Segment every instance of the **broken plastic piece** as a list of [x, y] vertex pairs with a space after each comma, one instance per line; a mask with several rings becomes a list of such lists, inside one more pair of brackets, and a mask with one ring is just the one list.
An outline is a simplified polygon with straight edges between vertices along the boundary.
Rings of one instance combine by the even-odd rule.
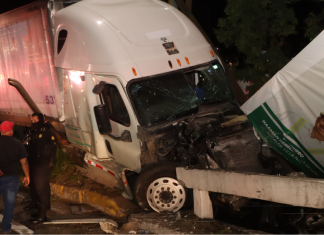
[[117, 231], [118, 225], [115, 221], [108, 219], [107, 220], [100, 222], [99, 222], [101, 229], [105, 232], [109, 234], [118, 234]]

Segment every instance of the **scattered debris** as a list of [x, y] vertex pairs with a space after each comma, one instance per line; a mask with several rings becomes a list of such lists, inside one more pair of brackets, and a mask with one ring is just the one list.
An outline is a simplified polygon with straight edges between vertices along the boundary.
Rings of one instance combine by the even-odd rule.
[[[312, 220], [313, 221], [309, 224], [310, 226], [311, 227], [317, 229], [315, 228], [322, 227], [324, 225], [324, 221], [321, 215], [317, 215], [313, 216], [309, 218], [308, 219], [308, 220]], [[307, 219], [306, 222], [307, 224]]]
[[44, 224], [66, 224], [81, 223], [79, 224], [86, 223], [86, 224], [95, 223], [105, 222], [108, 220], [105, 218], [92, 218], [90, 219], [72, 219], [56, 220], [50, 220], [43, 223]]
[[[207, 234], [212, 233], [216, 234], [223, 233], [230, 234], [228, 233], [239, 234], [243, 233], [246, 234], [265, 234], [265, 232], [255, 230], [251, 230], [230, 224], [215, 220], [206, 220], [200, 219], [191, 211], [181, 211], [181, 213], [151, 213], [131, 214], [128, 218], [128, 223], [123, 225], [118, 232], [125, 234], [132, 230], [137, 232], [137, 234], [145, 234], [149, 233], [158, 234]], [[181, 218], [177, 220], [176, 218]]]
[[178, 210], [176, 217], [176, 221], [181, 220], [181, 215], [179, 211]]
[[[108, 219], [103, 222], [99, 222], [101, 229], [105, 232], [109, 234], [118, 234], [117, 230], [118, 226], [118, 225], [115, 221]], [[136, 233], [137, 232], [133, 233], [136, 234]]]
[[[19, 234], [34, 234], [34, 231], [31, 230], [25, 226], [15, 221], [12, 221], [11, 224], [12, 225], [11, 230], [12, 230], [18, 233]], [[3, 215], [0, 214], [0, 220], [4, 219], [3, 218]]]
[[313, 217], [311, 216], [307, 218], [305, 222], [309, 227], [314, 221], [315, 221]]
[[286, 176], [298, 177], [302, 178], [306, 178], [306, 175], [302, 172], [292, 172]]
[[79, 206], [71, 206], [71, 210], [72, 214], [81, 214], [81, 210], [80, 210]]
[[232, 119], [229, 121], [225, 122], [221, 124], [221, 127], [224, 127], [222, 128], [227, 127], [234, 126], [238, 124], [247, 123], [248, 121], [248, 120], [247, 116], [243, 115], [242, 116], [238, 116], [233, 119]]

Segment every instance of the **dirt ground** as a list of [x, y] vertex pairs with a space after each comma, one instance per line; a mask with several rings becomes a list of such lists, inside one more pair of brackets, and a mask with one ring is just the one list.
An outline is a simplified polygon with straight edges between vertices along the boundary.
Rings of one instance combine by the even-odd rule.
[[96, 182], [92, 180], [87, 178], [78, 172], [75, 164], [78, 163], [74, 158], [71, 158], [71, 153], [66, 153], [59, 149], [57, 152], [56, 162], [51, 175], [51, 182], [59, 185], [70, 186], [75, 188], [79, 188], [85, 190], [93, 191], [99, 193], [103, 195], [109, 195], [113, 192], [121, 195], [122, 190], [118, 188], [110, 188]]
[[[260, 231], [249, 229], [247, 229], [217, 220], [204, 219], [200, 219], [194, 214], [193, 210], [188, 210], [184, 211], [180, 211], [176, 213], [153, 213], [155, 212], [147, 213], [133, 214], [128, 217], [129, 223], [124, 224], [120, 229], [119, 233], [128, 233], [127, 229], [130, 230], [134, 230], [138, 233], [172, 234], [263, 234], [265, 233]], [[136, 226], [139, 228], [136, 230]]]
[[92, 180], [85, 177], [76, 170], [76, 167], [72, 166], [70, 166], [67, 170], [63, 172], [59, 175], [54, 178], [52, 178], [50, 182], [53, 183], [66, 186], [70, 186], [76, 188], [81, 188], [79, 189], [94, 191], [104, 195], [107, 195], [113, 192], [120, 191], [118, 188], [110, 188], [103, 185], [95, 182]]

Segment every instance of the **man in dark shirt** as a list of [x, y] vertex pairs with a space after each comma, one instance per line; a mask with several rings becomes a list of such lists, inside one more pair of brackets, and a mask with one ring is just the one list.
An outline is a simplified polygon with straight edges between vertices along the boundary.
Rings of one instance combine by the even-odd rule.
[[21, 163], [25, 176], [23, 182], [26, 187], [30, 183], [29, 174], [29, 167], [27, 159], [28, 155], [22, 143], [18, 140], [12, 137], [14, 132], [13, 129], [14, 123], [9, 121], [4, 121], [0, 126], [1, 135], [0, 140], [0, 194], [3, 194], [4, 211], [4, 215], [2, 221], [2, 232], [6, 233], [10, 232], [16, 196], [19, 188], [19, 181], [20, 165]]
[[50, 208], [50, 186], [49, 184], [51, 171], [54, 164], [54, 160], [56, 156], [56, 142], [54, 135], [51, 133], [49, 125], [44, 123], [44, 119], [43, 114], [39, 113], [34, 113], [31, 118], [32, 124], [32, 128], [30, 136], [28, 138], [28, 143], [27, 147], [29, 155], [28, 159], [30, 167], [31, 176], [30, 193], [32, 200], [31, 204], [23, 209], [28, 210], [34, 208], [38, 208], [38, 214], [32, 214], [32, 217], [36, 218], [32, 221], [35, 223], [41, 223], [47, 220], [46, 214], [46, 210]]

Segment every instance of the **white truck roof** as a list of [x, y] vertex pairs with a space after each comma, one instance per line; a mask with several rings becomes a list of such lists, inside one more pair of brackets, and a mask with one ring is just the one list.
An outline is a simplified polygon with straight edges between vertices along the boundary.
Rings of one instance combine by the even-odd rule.
[[[55, 66], [68, 69], [74, 69], [96, 73], [119, 75], [125, 84], [130, 80], [176, 70], [210, 61], [216, 59], [210, 54], [211, 47], [197, 28], [188, 18], [175, 8], [159, 0], [83, 0], [59, 11], [55, 17]], [[169, 42], [173, 42], [180, 53], [169, 55], [163, 45], [162, 37]], [[67, 30], [67, 37], [61, 52], [57, 54], [58, 35], [61, 30]], [[137, 76], [133, 75], [132, 67], [136, 70]], [[169, 65], [168, 60], [172, 61], [173, 69]], [[185, 61], [186, 56], [190, 64]], [[177, 59], [182, 63], [180, 67]]]

